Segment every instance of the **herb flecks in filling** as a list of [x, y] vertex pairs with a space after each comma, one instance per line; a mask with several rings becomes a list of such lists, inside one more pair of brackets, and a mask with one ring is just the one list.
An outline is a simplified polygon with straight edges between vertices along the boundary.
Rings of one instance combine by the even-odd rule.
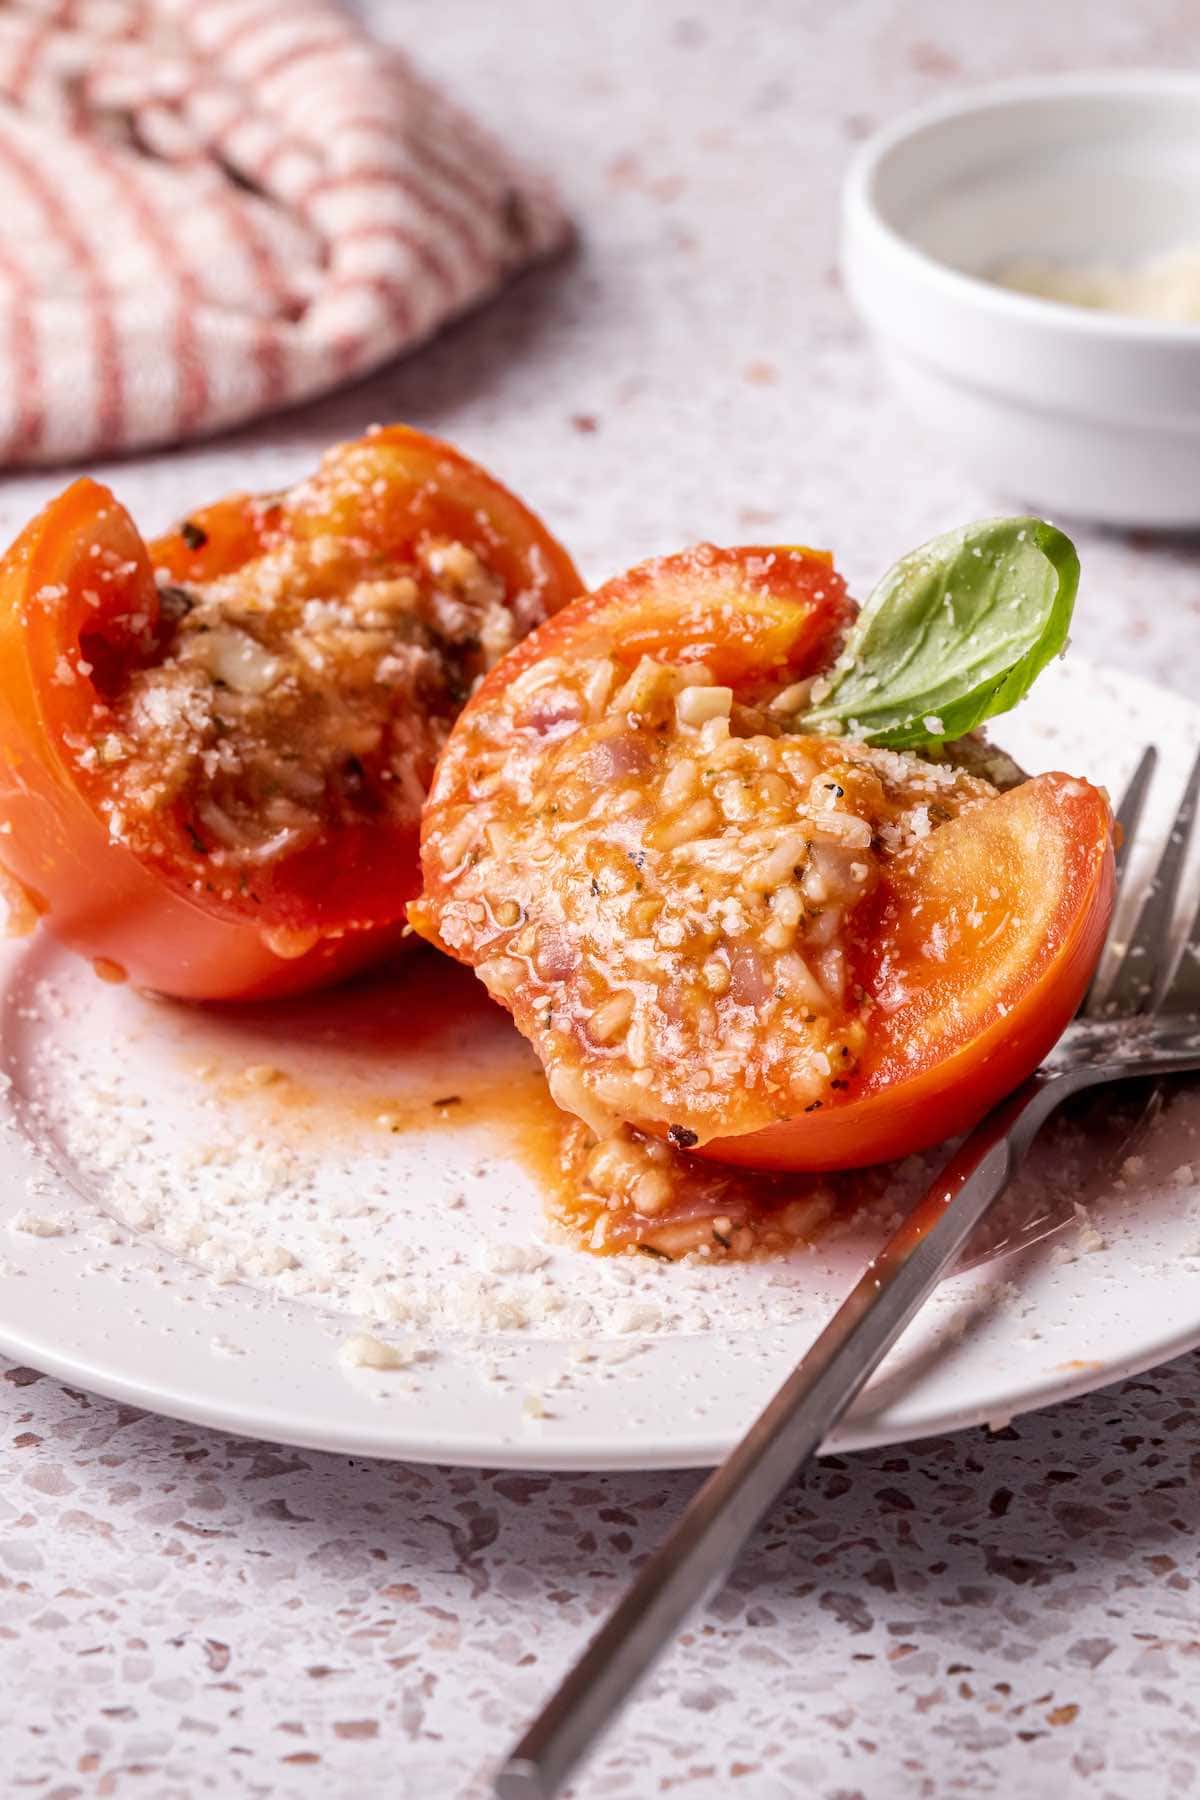
[[512, 645], [514, 628], [503, 585], [473, 550], [458, 542], [431, 539], [404, 562], [378, 553], [351, 537], [288, 538], [228, 575], [202, 583], [160, 580], [162, 650], [152, 665], [134, 671], [103, 713], [102, 728], [78, 756], [84, 767], [106, 772], [104, 808], [113, 834], [137, 849], [160, 842], [164, 817], [173, 816], [185, 850], [205, 863], [207, 879], [236, 886], [237, 874], [302, 849], [326, 831], [372, 817], [415, 827], [433, 766], [457, 713], [478, 679]]
[[514, 680], [501, 701], [460, 727], [446, 755], [442, 783], [465, 798], [444, 810], [426, 850], [440, 876], [436, 926], [443, 943], [472, 962], [491, 993], [508, 1005], [545, 1064], [554, 1097], [604, 1138], [617, 1120], [654, 1124], [685, 1146], [786, 1121], [846, 1090], [868, 1037], [872, 1007], [854, 977], [861, 920], [888, 861], [996, 790], [988, 781], [941, 761], [787, 729], [805, 695], [797, 689], [736, 695], [699, 664], [671, 666], [644, 658], [631, 670], [605, 654], [570, 662], [544, 658]]

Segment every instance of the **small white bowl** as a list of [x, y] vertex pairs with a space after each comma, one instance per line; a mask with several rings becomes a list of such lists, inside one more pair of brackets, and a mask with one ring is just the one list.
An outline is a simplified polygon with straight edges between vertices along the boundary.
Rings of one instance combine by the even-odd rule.
[[850, 297], [873, 332], [897, 385], [920, 417], [947, 440], [978, 478], [1009, 497], [1040, 508], [1126, 525], [1184, 528], [1200, 526], [1200, 326], [1165, 324], [1031, 297], [1007, 290], [987, 277], [1015, 259], [1132, 267], [1171, 250], [1200, 247], [1200, 75], [1145, 72], [1078, 75], [1002, 84], [911, 115], [864, 144], [846, 178], [843, 221], [843, 268]]

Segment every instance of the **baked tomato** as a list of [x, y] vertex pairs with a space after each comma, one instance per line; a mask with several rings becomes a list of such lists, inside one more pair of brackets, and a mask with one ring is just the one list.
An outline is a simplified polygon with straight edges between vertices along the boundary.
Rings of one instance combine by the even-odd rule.
[[861, 1165], [906, 1154], [967, 1127], [1038, 1064], [1077, 1007], [1098, 955], [1114, 892], [1110, 813], [1104, 795], [1081, 779], [1050, 773], [1001, 791], [1004, 774], [977, 746], [919, 754], [798, 728], [813, 699], [814, 679], [835, 660], [854, 612], [828, 559], [807, 550], [699, 550], [645, 565], [566, 608], [502, 662], [460, 715], [439, 764], [423, 819], [424, 896], [409, 910], [417, 930], [474, 968], [540, 1054], [556, 1101], [604, 1136], [620, 1121], [668, 1135], [677, 1146], [748, 1166], [810, 1170]]
[[313, 477], [277, 497], [233, 497], [194, 514], [176, 531], [148, 546], [109, 490], [79, 479], [27, 527], [0, 565], [0, 861], [66, 944], [166, 995], [227, 1000], [299, 991], [341, 977], [399, 945], [407, 903], [418, 889], [418, 814], [439, 751], [471, 687], [525, 634], [581, 589], [569, 557], [521, 502], [453, 448], [400, 426], [331, 449]]

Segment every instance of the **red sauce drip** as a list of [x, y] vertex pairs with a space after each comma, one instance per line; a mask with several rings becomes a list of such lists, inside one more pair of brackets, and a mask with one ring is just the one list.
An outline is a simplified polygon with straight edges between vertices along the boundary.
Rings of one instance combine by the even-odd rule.
[[[284, 1129], [373, 1128], [396, 1135], [435, 1130], [452, 1136], [471, 1128], [521, 1163], [537, 1184], [553, 1225], [578, 1246], [605, 1254], [631, 1249], [670, 1258], [696, 1249], [706, 1256], [743, 1257], [811, 1240], [845, 1201], [864, 1197], [863, 1178], [773, 1175], [728, 1169], [632, 1132], [620, 1134], [624, 1148], [595, 1163], [596, 1143], [580, 1122], [556, 1108], [531, 1050], [471, 973], [431, 953], [417, 953], [394, 974], [376, 974], [335, 992], [280, 1005], [229, 1008], [223, 1015], [232, 1029], [245, 1024], [252, 1036], [243, 1065], [205, 1069], [226, 1098], [253, 1101], [279, 1114]], [[641, 1206], [639, 1178], [652, 1170], [666, 1177], [653, 1214]], [[601, 1185], [591, 1177], [596, 1166], [607, 1170]], [[320, 1073], [314, 1079], [303, 1066], [315, 1062]]]

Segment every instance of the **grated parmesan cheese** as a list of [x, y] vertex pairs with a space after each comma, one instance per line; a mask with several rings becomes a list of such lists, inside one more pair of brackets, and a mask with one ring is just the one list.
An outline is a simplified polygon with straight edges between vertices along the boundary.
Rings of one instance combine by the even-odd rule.
[[1036, 258], [1015, 259], [1003, 266], [995, 277], [999, 284], [1019, 293], [1076, 306], [1169, 323], [1200, 324], [1200, 247], [1179, 246], [1138, 265], [1122, 267], [1098, 262], [1092, 265], [1058, 263]]
[[407, 1367], [415, 1360], [415, 1351], [409, 1347], [386, 1342], [369, 1333], [361, 1332], [345, 1339], [339, 1349], [339, 1357], [342, 1362], [352, 1367], [380, 1370], [394, 1370]]

